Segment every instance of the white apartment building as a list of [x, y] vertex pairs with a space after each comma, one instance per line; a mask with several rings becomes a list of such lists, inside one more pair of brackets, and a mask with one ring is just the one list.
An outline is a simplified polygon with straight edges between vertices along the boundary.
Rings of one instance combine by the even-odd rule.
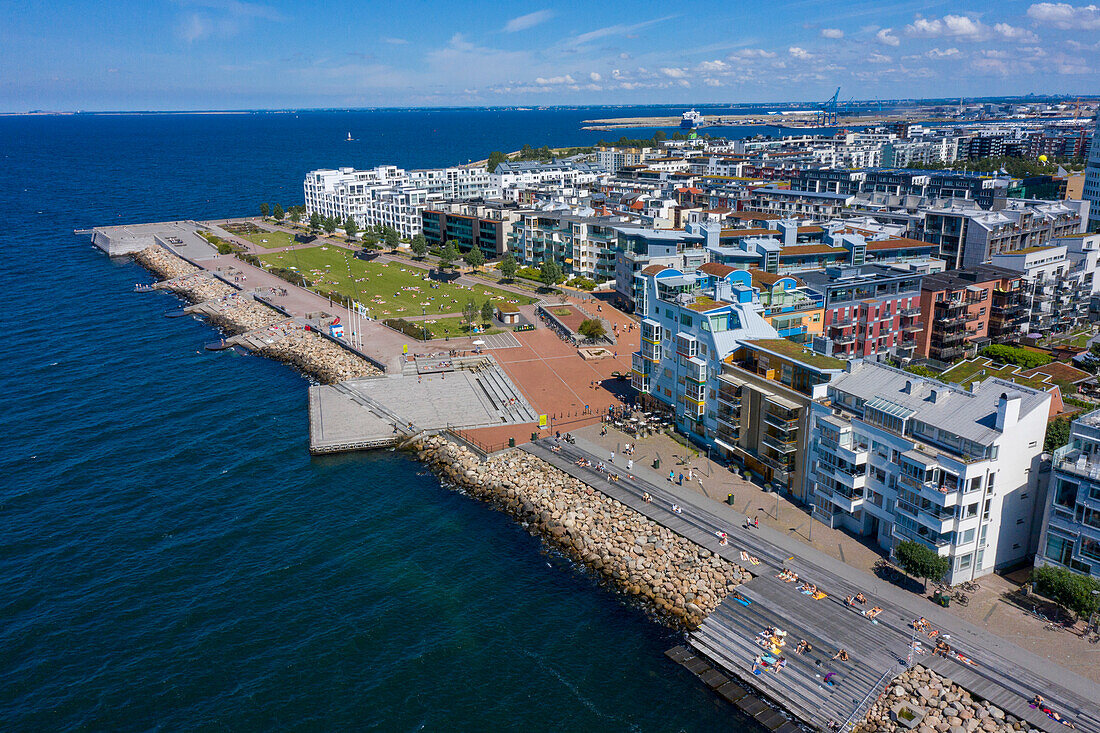
[[1049, 244], [995, 255], [991, 258], [992, 264], [1022, 273], [1027, 281], [1027, 297], [1030, 309], [1029, 332], [1065, 332], [1089, 320], [1092, 297], [1100, 292], [1100, 279], [1097, 275], [1098, 260], [1100, 260], [1100, 234], [1068, 237], [1052, 240]]
[[386, 165], [367, 170], [348, 168], [315, 170], [306, 175], [303, 185], [307, 217], [314, 213], [343, 221], [351, 215], [360, 227], [383, 225], [393, 227], [403, 237], [412, 237], [421, 232], [423, 209], [429, 205], [435, 205], [443, 200], [494, 196], [500, 194], [484, 169], [449, 168], [408, 172], [395, 166]]
[[1054, 452], [1050, 482], [1049, 499], [1046, 504], [1042, 535], [1035, 561], [1036, 566], [1052, 565], [1071, 569], [1100, 579], [1100, 411], [1093, 411], [1074, 420], [1071, 428], [1070, 443]]
[[609, 147], [599, 149], [596, 154], [596, 162], [599, 168], [606, 172], [613, 174], [623, 167], [643, 164], [647, 158], [655, 154], [655, 150], [651, 148], [617, 148]]
[[1083, 193], [1083, 199], [1091, 203], [1088, 224], [1088, 231], [1100, 231], [1100, 114], [1098, 114], [1087, 165]]
[[813, 503], [814, 517], [829, 525], [871, 537], [886, 550], [905, 540], [921, 542], [952, 562], [947, 581], [954, 585], [1027, 560], [1036, 548], [1045, 498], [1039, 475], [1051, 395], [994, 377], [973, 385], [970, 390], [921, 377], [874, 362], [858, 362], [829, 385], [827, 402], [815, 404], [809, 447], [806, 494]]
[[518, 200], [520, 191], [526, 187], [542, 184], [553, 184], [561, 186], [578, 186], [594, 183], [605, 174], [598, 165], [565, 161], [553, 161], [548, 163], [532, 162], [504, 162], [499, 164], [494, 172], [490, 174], [493, 185], [500, 190], [500, 195], [505, 199]]

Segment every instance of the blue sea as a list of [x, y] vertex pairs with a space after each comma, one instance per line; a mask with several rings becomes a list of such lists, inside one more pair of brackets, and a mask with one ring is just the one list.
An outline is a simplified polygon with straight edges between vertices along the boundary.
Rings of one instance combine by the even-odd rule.
[[0, 430], [0, 729], [7, 731], [260, 730], [746, 730], [753, 726], [662, 653], [681, 639], [530, 536], [503, 514], [448, 488], [404, 454], [388, 452], [311, 459], [307, 451], [306, 381], [290, 368], [261, 358], [203, 351], [212, 329], [198, 320], [163, 318], [177, 304], [166, 295], [131, 292], [152, 277], [132, 263], [109, 260], [72, 231], [100, 224], [255, 214], [260, 202], [301, 203], [301, 179], [312, 167], [393, 163], [407, 167], [453, 164], [530, 144], [580, 145], [609, 134], [580, 131], [580, 119], [623, 115], [621, 108], [519, 112], [478, 110], [0, 117], [0, 245], [4, 260], [4, 402]]

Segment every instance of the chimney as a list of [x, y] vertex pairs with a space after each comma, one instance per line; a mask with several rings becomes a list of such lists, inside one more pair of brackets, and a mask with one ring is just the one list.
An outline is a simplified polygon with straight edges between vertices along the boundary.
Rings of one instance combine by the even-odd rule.
[[998, 401], [996, 417], [996, 430], [1003, 432], [1008, 428], [1012, 427], [1019, 421], [1020, 409], [1022, 400], [1019, 395], [1012, 395], [1011, 397], [1006, 393], [1002, 393]]

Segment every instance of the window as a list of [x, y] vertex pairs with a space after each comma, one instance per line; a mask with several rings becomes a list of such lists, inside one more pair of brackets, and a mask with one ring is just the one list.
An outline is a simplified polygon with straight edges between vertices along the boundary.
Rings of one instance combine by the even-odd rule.
[[961, 571], [969, 569], [972, 563], [972, 553], [968, 553], [958, 557], [957, 565], [957, 569]]
[[680, 320], [681, 325], [687, 327], [691, 326], [693, 321], [691, 316], [687, 314], [682, 314]]
[[961, 544], [968, 544], [973, 541], [975, 534], [976, 529], [972, 528], [963, 531], [962, 535]]
[[962, 517], [963, 519], [970, 518], [976, 516], [978, 509], [978, 503], [974, 503], [966, 506], [963, 513]]
[[1047, 559], [1062, 565], [1068, 565], [1072, 559], [1073, 545], [1073, 541], [1056, 535], [1049, 534], [1046, 549], [1044, 554]]
[[976, 476], [971, 479], [967, 488], [967, 492], [971, 492], [980, 490], [981, 486], [982, 480], [980, 476]]

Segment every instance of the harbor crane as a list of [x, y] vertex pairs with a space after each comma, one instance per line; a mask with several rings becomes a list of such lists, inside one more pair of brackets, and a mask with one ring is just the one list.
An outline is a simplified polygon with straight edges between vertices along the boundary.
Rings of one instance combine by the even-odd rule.
[[838, 86], [832, 97], [824, 102], [819, 121], [821, 126], [836, 125], [838, 116], [838, 100], [840, 91], [840, 87]]

